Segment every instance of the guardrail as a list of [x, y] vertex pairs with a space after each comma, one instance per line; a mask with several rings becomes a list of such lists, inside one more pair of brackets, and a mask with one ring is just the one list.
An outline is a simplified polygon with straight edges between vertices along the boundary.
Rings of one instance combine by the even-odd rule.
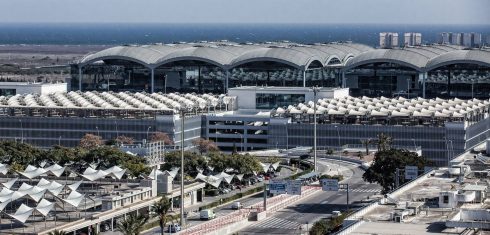
[[[213, 232], [226, 226], [242, 221], [250, 216], [250, 213], [255, 212], [259, 213], [264, 211], [263, 202], [259, 202], [249, 207], [238, 210], [227, 215], [183, 230], [178, 234], [183, 235], [201, 235]], [[267, 200], [267, 216], [271, 215], [274, 212], [283, 208], [284, 208], [294, 202], [304, 198], [322, 189], [317, 186], [302, 186], [302, 195], [284, 195], [284, 194], [273, 197]]]

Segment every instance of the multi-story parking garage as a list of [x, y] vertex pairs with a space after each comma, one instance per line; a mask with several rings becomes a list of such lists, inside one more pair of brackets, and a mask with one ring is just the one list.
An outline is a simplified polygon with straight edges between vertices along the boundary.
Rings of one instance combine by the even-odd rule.
[[490, 98], [490, 48], [466, 49], [460, 46], [435, 44], [412, 47], [385, 49], [375, 49], [365, 45], [348, 42], [322, 43], [307, 45], [287, 42], [273, 43], [235, 43], [223, 41], [212, 42], [161, 44], [137, 46], [133, 45], [118, 46], [85, 56], [72, 66], [71, 90], [77, 90], [170, 92], [225, 93], [228, 88], [240, 86], [283, 86], [287, 87], [336, 86], [349, 87], [353, 96], [420, 97], [431, 98], [435, 97], [448, 98], [452, 97], [465, 98]]

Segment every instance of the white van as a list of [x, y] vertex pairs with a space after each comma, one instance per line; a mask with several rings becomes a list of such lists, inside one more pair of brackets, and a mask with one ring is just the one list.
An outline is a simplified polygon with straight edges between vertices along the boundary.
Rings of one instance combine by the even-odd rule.
[[237, 202], [233, 202], [231, 206], [232, 209], [237, 210], [242, 209], [243, 207], [243, 206], [238, 200]]
[[200, 220], [210, 220], [215, 218], [216, 216], [213, 210], [211, 209], [204, 209], [206, 210], [201, 210], [200, 213]]

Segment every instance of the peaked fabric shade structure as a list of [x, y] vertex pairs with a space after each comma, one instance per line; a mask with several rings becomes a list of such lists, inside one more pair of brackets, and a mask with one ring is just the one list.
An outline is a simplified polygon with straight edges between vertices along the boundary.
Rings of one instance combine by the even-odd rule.
[[84, 195], [76, 191], [72, 191], [65, 199], [60, 199], [63, 201], [75, 207], [78, 207], [82, 200], [83, 200], [84, 196]]
[[98, 179], [103, 178], [108, 175], [108, 173], [102, 170], [96, 170], [91, 167], [88, 167], [81, 176], [86, 179], [90, 181], [94, 181]]
[[61, 193], [65, 186], [55, 181], [51, 181], [51, 182], [43, 178], [38, 182], [37, 187], [47, 190], [54, 196], [58, 196]]
[[7, 205], [13, 200], [10, 199], [8, 199], [0, 203], [0, 212], [4, 210]]
[[[12, 200], [12, 199], [14, 195], [14, 191], [11, 190], [7, 188], [3, 188], [0, 192], [0, 202], [4, 202]], [[22, 197], [21, 195], [20, 197]]]
[[15, 183], [18, 179], [19, 178], [16, 178], [12, 179], [6, 182], [0, 184], [3, 185], [4, 188], [10, 189]]
[[199, 179], [207, 183], [216, 188], [218, 188], [221, 183], [223, 179], [222, 178], [218, 178], [213, 176], [206, 176], [200, 173], [199, 172], [195, 179]]
[[81, 180], [79, 181], [69, 185], [66, 185], [67, 188], [72, 191], [76, 191], [83, 182], [83, 180]]
[[28, 165], [24, 172], [17, 172], [27, 178], [32, 179], [46, 173], [47, 172], [45, 169], [34, 167], [36, 166]]
[[24, 204], [22, 204], [13, 215], [8, 214], [8, 216], [24, 224], [31, 215], [34, 210], [34, 208], [29, 207]]
[[38, 212], [44, 216], [47, 216], [52, 209], [53, 209], [55, 204], [45, 199], [42, 199], [37, 205], [35, 209]]
[[223, 180], [229, 184], [232, 180], [234, 177], [234, 175], [230, 175], [226, 173], [222, 172], [218, 174], [213, 177], [219, 178]]
[[121, 179], [125, 173], [126, 171], [126, 169], [121, 169], [121, 168], [117, 166], [114, 166], [104, 171], [106, 172], [106, 173], [113, 177], [117, 179]]
[[43, 169], [45, 170], [49, 173], [50, 173], [56, 176], [56, 177], [60, 177], [63, 173], [65, 171], [65, 167], [61, 167], [60, 165], [56, 164], [50, 166], [48, 167]]
[[8, 165], [2, 164], [0, 162], [0, 174], [6, 175], [8, 172]]

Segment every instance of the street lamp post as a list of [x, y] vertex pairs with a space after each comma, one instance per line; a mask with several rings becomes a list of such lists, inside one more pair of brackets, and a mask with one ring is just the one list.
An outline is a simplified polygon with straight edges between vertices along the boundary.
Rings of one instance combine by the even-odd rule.
[[414, 147], [414, 151], [417, 151], [415, 139], [412, 138], [411, 140], [413, 141]]
[[243, 136], [241, 133], [237, 132], [234, 133], [240, 135], [241, 141], [240, 139], [241, 148], [240, 146], [241, 152], [243, 152], [244, 146], [243, 147], [244, 143]]
[[185, 112], [184, 107], [181, 107], [180, 111], [181, 117], [181, 163], [180, 170], [181, 168], [180, 191], [181, 195], [180, 202], [180, 223], [183, 228], [185, 226], [184, 213], [184, 145], [185, 125], [184, 121], [185, 117]]
[[312, 90], [314, 94], [314, 106], [313, 110], [314, 120], [314, 139], [313, 143], [314, 163], [314, 170], [316, 173], [317, 167], [317, 122], [316, 118], [317, 114], [316, 108], [317, 109], [316, 105], [317, 101], [316, 102], [317, 94], [318, 90], [319, 92], [319, 88], [317, 87], [312, 87]]
[[100, 138], [100, 134], [98, 126], [96, 126], [97, 134]]
[[288, 130], [287, 123], [284, 123], [284, 124], [286, 131], [286, 150], [290, 149], [289, 148], [289, 141]]
[[24, 139], [23, 128], [23, 124], [21, 119], [19, 119], [20, 124], [21, 128], [21, 142], [22, 144]]
[[58, 142], [58, 146], [61, 146], [61, 137], [63, 136], [59, 136]]
[[149, 138], [148, 140], [149, 136], [149, 132], [151, 128], [151, 126], [149, 126], [146, 133], [146, 139], [148, 142]]
[[340, 133], [338, 127], [339, 126], [334, 126], [337, 132], [338, 138], [338, 143], [339, 151], [338, 149], [339, 155], [339, 160], [340, 158], [341, 145], [340, 138]]

